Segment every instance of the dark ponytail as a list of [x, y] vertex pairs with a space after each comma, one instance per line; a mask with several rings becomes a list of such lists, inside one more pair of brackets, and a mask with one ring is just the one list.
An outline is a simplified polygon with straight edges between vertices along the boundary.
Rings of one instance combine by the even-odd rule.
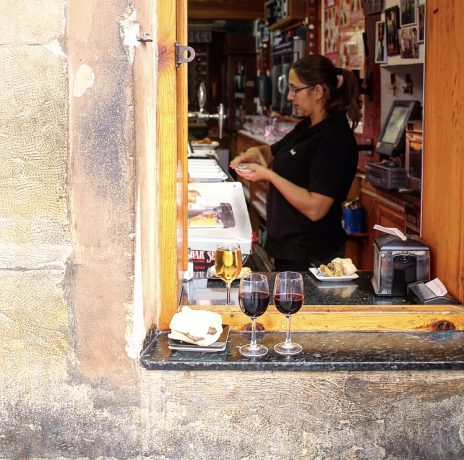
[[324, 56], [317, 54], [313, 54], [304, 57], [295, 62], [292, 67], [299, 79], [308, 86], [322, 85], [327, 93], [325, 100], [325, 107], [328, 114], [341, 111], [345, 111], [355, 127], [361, 118], [361, 113], [359, 103], [359, 93], [358, 82], [353, 72], [346, 69], [342, 69], [336, 68], [330, 59]]

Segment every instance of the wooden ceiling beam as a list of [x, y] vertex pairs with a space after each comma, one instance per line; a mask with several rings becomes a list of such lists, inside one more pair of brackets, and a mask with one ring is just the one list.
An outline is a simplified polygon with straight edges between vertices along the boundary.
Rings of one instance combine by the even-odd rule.
[[253, 20], [264, 17], [264, 0], [188, 0], [188, 18], [194, 20], [208, 19], [237, 20]]

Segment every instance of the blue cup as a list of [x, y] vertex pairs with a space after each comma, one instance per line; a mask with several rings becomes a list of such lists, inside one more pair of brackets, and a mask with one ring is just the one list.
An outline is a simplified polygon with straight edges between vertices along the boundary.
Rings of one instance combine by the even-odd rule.
[[348, 208], [344, 208], [344, 226], [345, 230], [349, 233], [360, 233], [364, 232], [364, 208], [356, 208], [352, 209]]

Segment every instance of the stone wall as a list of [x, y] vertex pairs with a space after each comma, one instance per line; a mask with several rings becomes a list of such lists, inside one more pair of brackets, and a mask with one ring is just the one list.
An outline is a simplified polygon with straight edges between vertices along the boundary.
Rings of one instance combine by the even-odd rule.
[[138, 362], [127, 357], [125, 336], [131, 323], [132, 304], [134, 227], [133, 206], [133, 113], [131, 51], [124, 43], [124, 22], [132, 12], [131, 4], [123, 0], [103, 1], [78, 1], [50, 0], [39, 2], [5, 0], [2, 4], [0, 24], [0, 67], [2, 87], [0, 94], [0, 386], [0, 458], [112, 457], [127, 458], [130, 452], [138, 452], [140, 433], [140, 396]]

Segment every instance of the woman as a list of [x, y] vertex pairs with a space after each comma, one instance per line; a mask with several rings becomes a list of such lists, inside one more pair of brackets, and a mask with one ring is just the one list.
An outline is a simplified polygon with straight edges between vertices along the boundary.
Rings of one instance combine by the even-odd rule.
[[[267, 227], [268, 233], [266, 247], [268, 254], [274, 258], [276, 270], [281, 271], [289, 270], [300, 271], [307, 270], [311, 264], [329, 263], [334, 257], [343, 257], [346, 236], [341, 223], [342, 203], [346, 198], [357, 169], [358, 153], [356, 141], [346, 116], [351, 119], [354, 128], [360, 118], [357, 81], [354, 75], [349, 71], [336, 68], [328, 58], [320, 55], [309, 55], [294, 63], [289, 73], [289, 89], [288, 98], [293, 104], [298, 114], [305, 117], [295, 128], [279, 141], [271, 146], [265, 145], [251, 148], [234, 159], [230, 165], [242, 177], [251, 181], [265, 180], [269, 182], [267, 205]], [[239, 163], [247, 163], [245, 171], [240, 171]]]

